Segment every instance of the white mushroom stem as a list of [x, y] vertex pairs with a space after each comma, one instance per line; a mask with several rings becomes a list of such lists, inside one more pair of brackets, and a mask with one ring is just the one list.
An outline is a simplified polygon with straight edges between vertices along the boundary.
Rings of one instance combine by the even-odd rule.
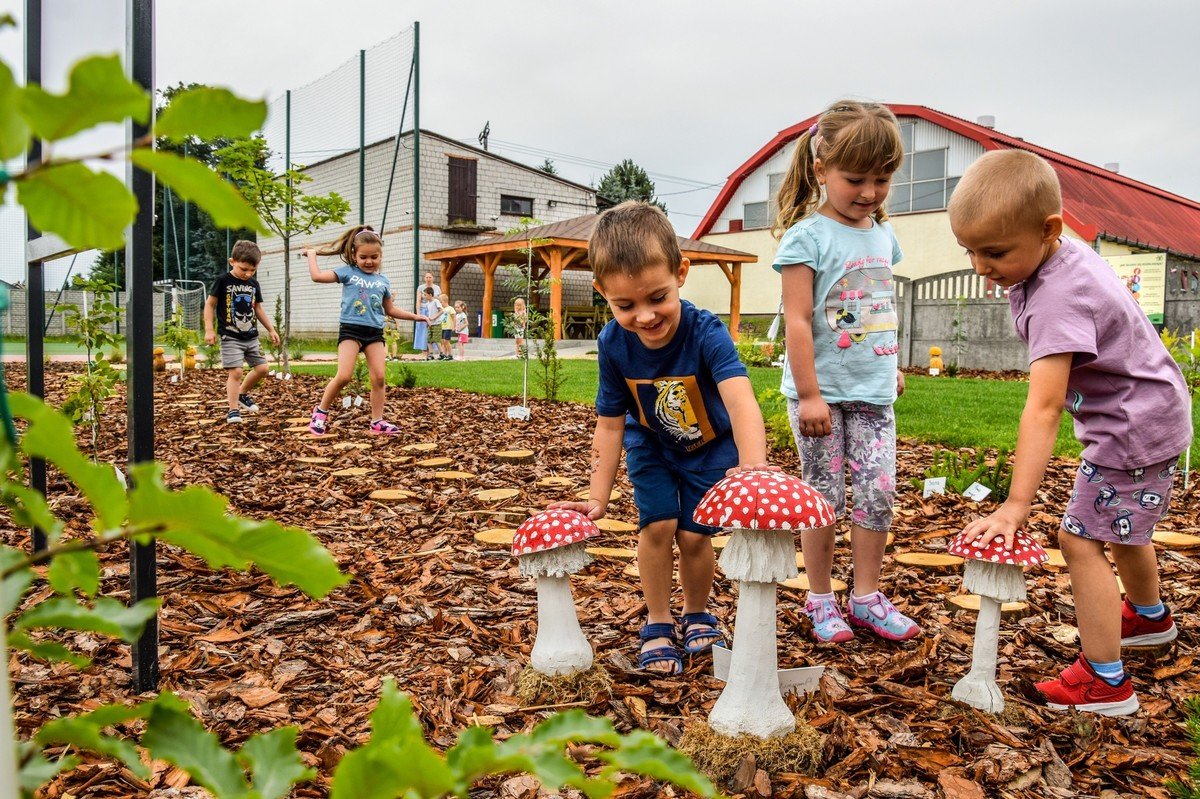
[[716, 732], [731, 738], [743, 733], [766, 739], [784, 736], [795, 731], [795, 718], [781, 696], [777, 665], [776, 607], [776, 586], [774, 582], [740, 582], [733, 645], [728, 681], [709, 715], [709, 723]]
[[565, 675], [589, 669], [593, 663], [593, 652], [580, 627], [568, 577], [542, 576], [537, 579], [538, 607], [538, 625], [535, 642], [531, 655], [531, 665], [534, 670], [550, 676]]
[[1002, 713], [1004, 707], [1003, 695], [996, 681], [999, 627], [1002, 602], [1023, 600], [1027, 594], [1023, 569], [1019, 566], [970, 559], [965, 566], [963, 585], [967, 590], [980, 595], [980, 607], [976, 625], [971, 669], [953, 688], [951, 697], [992, 714]]
[[797, 575], [794, 537], [788, 532], [764, 530], [734, 529], [719, 562], [728, 578], [739, 581], [734, 641], [728, 681], [709, 716], [709, 723], [716, 732], [731, 737], [744, 733], [762, 738], [782, 737], [795, 731], [795, 718], [781, 696], [777, 670], [776, 583]]

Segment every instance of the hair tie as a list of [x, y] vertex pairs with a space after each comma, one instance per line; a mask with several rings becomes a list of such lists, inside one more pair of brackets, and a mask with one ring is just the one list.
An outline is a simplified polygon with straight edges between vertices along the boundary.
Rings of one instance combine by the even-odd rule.
[[354, 239], [361, 235], [365, 233], [370, 233], [374, 234], [373, 230], [367, 227], [365, 227], [358, 231], [354, 236]]
[[808, 130], [810, 137], [816, 135], [818, 131], [819, 122], [814, 122]]

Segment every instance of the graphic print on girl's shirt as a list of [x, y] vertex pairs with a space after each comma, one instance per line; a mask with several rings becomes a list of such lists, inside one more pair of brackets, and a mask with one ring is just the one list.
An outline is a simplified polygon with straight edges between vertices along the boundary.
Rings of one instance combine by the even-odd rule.
[[846, 262], [843, 266], [843, 275], [830, 287], [824, 303], [825, 319], [831, 330], [838, 334], [836, 346], [843, 350], [860, 345], [868, 346], [879, 356], [894, 355], [899, 351], [896, 336], [898, 319], [894, 304], [895, 286], [891, 270], [891, 259], [880, 256], [869, 256]]

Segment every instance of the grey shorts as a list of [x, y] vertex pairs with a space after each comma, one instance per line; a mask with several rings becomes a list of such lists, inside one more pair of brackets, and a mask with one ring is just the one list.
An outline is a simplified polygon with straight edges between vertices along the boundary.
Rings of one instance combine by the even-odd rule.
[[1179, 458], [1175, 456], [1163, 462], [1141, 468], [1126, 470], [1097, 465], [1083, 459], [1077, 473], [1073, 491], [1061, 524], [1061, 529], [1075, 535], [1104, 542], [1143, 546], [1149, 544], [1155, 526], [1167, 513], [1171, 497], [1173, 480]]
[[220, 343], [221, 366], [226, 369], [241, 368], [244, 362], [253, 368], [268, 362], [262, 351], [259, 338], [245, 340], [228, 337], [222, 337]]
[[788, 398], [788, 413], [801, 461], [803, 479], [824, 495], [834, 507], [838, 518], [846, 513], [846, 475], [848, 471], [853, 490], [854, 506], [850, 519], [853, 523], [868, 530], [884, 532], [891, 527], [895, 494], [896, 457], [894, 412], [892, 407], [859, 402], [829, 403], [832, 433], [825, 437], [806, 437], [799, 432], [798, 401]]

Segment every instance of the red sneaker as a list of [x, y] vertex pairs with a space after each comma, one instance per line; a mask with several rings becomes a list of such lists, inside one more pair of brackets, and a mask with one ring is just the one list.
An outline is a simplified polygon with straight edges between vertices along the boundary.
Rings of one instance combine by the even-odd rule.
[[1160, 620], [1154, 621], [1138, 614], [1128, 599], [1125, 599], [1122, 606], [1121, 646], [1150, 646], [1168, 643], [1177, 637], [1177, 628], [1168, 608], [1166, 613]]
[[1091, 712], [1106, 716], [1120, 716], [1134, 714], [1140, 706], [1128, 675], [1116, 686], [1111, 685], [1097, 675], [1081, 654], [1075, 663], [1063, 670], [1057, 679], [1036, 683], [1035, 687], [1046, 700], [1048, 707], [1055, 710], [1065, 710], [1072, 707], [1079, 711]]

